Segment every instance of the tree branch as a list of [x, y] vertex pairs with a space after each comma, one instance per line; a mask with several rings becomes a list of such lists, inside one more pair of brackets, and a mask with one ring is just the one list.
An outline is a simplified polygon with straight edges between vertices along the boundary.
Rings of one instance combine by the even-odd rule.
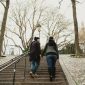
[[61, 4], [63, 1], [64, 0], [60, 0], [59, 3], [59, 10], [61, 6]]
[[5, 38], [6, 37], [11, 40], [12, 40], [15, 46], [18, 47], [23, 51], [22, 47], [19, 45], [17, 45], [13, 39], [5, 34]]
[[3, 2], [2, 1], [2, 0], [0, 2], [3, 6], [5, 8], [6, 8]]

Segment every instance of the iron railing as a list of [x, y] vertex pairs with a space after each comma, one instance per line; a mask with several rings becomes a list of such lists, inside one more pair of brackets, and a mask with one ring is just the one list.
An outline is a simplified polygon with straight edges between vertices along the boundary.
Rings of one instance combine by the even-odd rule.
[[0, 72], [1, 72], [10, 66], [14, 64], [13, 73], [13, 85], [15, 85], [15, 81], [16, 71], [16, 65], [21, 59], [25, 57], [25, 61], [24, 65], [25, 63], [24, 72], [24, 80], [25, 78], [26, 66], [26, 56], [28, 55], [25, 54], [21, 54], [23, 55], [20, 55], [16, 57], [5, 63], [1, 65], [0, 66]]

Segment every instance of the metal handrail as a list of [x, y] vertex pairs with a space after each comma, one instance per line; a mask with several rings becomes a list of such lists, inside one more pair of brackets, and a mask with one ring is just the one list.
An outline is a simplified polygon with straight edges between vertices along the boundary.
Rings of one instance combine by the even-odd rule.
[[[14, 71], [13, 80], [13, 85], [15, 85], [15, 80], [16, 68], [16, 63], [18, 63], [20, 59], [21, 59], [26, 56], [26, 54], [22, 54], [22, 55], [16, 57], [9, 61], [9, 62], [4, 64], [0, 66], [0, 72], [7, 68], [8, 67], [14, 64], [14, 68], [12, 69], [14, 69], [13, 73]], [[26, 65], [26, 57], [25, 60], [25, 64], [24, 75], [24, 79], [25, 77]]]
[[[14, 58], [7, 63], [4, 64], [0, 66], [0, 72], [4, 70], [6, 68], [17, 62], [19, 60], [25, 56], [26, 55], [20, 55], [20, 57], [18, 56], [15, 58]], [[21, 58], [21, 56], [22, 56], [22, 57]], [[16, 58], [17, 58], [17, 59], [16, 60]]]
[[16, 68], [16, 62], [14, 65], [14, 69], [13, 80], [13, 85], [15, 85], [15, 80]]
[[24, 65], [25, 63], [24, 72], [24, 78], [25, 80], [26, 68], [26, 56], [25, 58], [25, 62]]

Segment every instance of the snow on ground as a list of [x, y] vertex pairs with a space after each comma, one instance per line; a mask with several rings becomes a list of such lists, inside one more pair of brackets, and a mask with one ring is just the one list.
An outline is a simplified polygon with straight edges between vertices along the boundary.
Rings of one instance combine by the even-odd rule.
[[66, 67], [70, 73], [72, 77], [77, 83], [79, 85], [85, 85], [85, 58], [74, 58], [69, 56], [71, 55], [60, 55], [60, 60], [62, 60], [62, 63], [63, 61]]

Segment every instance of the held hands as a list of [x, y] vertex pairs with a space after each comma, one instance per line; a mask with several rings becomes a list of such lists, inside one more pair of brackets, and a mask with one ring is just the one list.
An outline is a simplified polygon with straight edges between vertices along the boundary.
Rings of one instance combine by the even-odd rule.
[[40, 57], [41, 61], [43, 58], [43, 56], [41, 54]]

